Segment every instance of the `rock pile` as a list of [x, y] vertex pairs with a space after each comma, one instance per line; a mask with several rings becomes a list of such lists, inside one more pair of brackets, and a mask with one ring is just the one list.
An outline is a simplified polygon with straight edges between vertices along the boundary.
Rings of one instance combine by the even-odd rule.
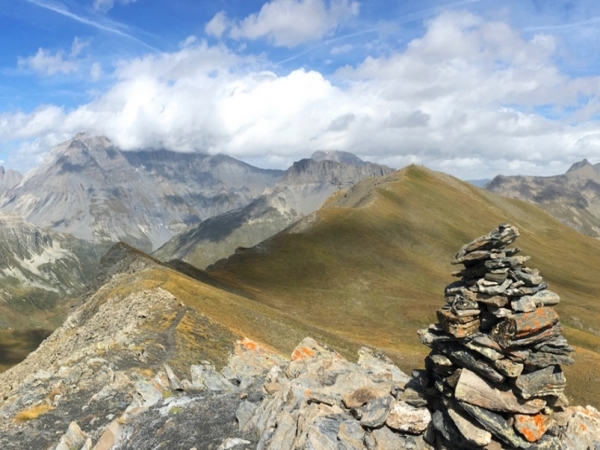
[[517, 256], [520, 248], [507, 248], [519, 235], [518, 228], [502, 223], [489, 233], [463, 246], [451, 263], [464, 265], [463, 269], [452, 274], [461, 279], [445, 287], [446, 305], [436, 312], [439, 323], [419, 332], [421, 342], [433, 349], [425, 361], [431, 392], [430, 406], [435, 410], [432, 422], [435, 430], [437, 447], [442, 449], [501, 448], [538, 449], [562, 449], [553, 415], [568, 405], [563, 393], [566, 383], [560, 364], [573, 364], [570, 354], [573, 350], [561, 334], [562, 330], [558, 315], [552, 307], [560, 301], [559, 296], [548, 289], [537, 269], [526, 267], [529, 256]]

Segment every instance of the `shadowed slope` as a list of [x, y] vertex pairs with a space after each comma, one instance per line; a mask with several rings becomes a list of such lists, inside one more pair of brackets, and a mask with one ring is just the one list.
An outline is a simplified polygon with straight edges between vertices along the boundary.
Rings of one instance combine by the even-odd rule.
[[[503, 222], [509, 222], [520, 228], [521, 236], [517, 243], [526, 255], [532, 255], [531, 266], [539, 268], [546, 281], [563, 298], [557, 309], [566, 328], [565, 335], [575, 344], [596, 352], [600, 350], [600, 304], [597, 299], [600, 288], [597, 271], [600, 266], [600, 243], [561, 224], [533, 205], [499, 196], [467, 184], [447, 175], [411, 166], [383, 178], [361, 182], [346, 193], [333, 198], [321, 209], [254, 248], [235, 254], [226, 261], [207, 269], [211, 275], [246, 291], [257, 301], [287, 313], [305, 323], [354, 342], [358, 341], [384, 349], [406, 370], [420, 366], [427, 349], [418, 342], [416, 330], [434, 321], [434, 313], [443, 301], [443, 288], [452, 281], [450, 260], [460, 246]], [[600, 381], [590, 378], [593, 367], [577, 363], [567, 374], [573, 379], [569, 384], [570, 393], [580, 401], [590, 401], [589, 391], [594, 392], [594, 403], [600, 404]], [[581, 352], [586, 361], [600, 361], [597, 353]], [[585, 394], [578, 382], [586, 379]]]

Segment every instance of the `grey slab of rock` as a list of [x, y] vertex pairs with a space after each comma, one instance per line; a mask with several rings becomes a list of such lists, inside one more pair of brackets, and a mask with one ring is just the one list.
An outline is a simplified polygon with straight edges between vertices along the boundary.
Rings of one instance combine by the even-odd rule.
[[400, 395], [399, 399], [410, 405], [418, 408], [423, 407], [427, 405], [427, 400], [426, 396], [424, 392], [411, 388], [406, 388]]
[[479, 250], [502, 249], [514, 242], [520, 234], [517, 228], [513, 226], [505, 224], [500, 224], [499, 226], [487, 234], [477, 238], [461, 247], [455, 256], [455, 259], [460, 258], [469, 253]]
[[279, 412], [276, 419], [277, 425], [265, 449], [268, 450], [278, 450], [288, 448], [292, 449], [296, 435], [297, 429], [297, 422], [298, 412], [296, 411], [294, 416], [285, 410]]
[[509, 412], [527, 414], [536, 414], [546, 406], [546, 402], [540, 399], [537, 399], [527, 402], [520, 401], [510, 389], [504, 390], [500, 390], [468, 369], [463, 369], [455, 389], [455, 399], [465, 402], [490, 410], [504, 412]]
[[164, 364], [164, 368], [170, 383], [170, 386], [173, 391], [183, 391], [183, 389], [182, 385], [180, 381], [173, 371], [171, 367], [167, 364]]
[[67, 431], [61, 438], [55, 450], [65, 450], [80, 449], [85, 443], [87, 436], [81, 429], [76, 422], [72, 421], [70, 424]]
[[507, 279], [500, 285], [485, 286], [485, 280], [479, 280], [477, 284], [478, 290], [481, 293], [492, 295], [498, 295], [503, 294], [506, 290], [511, 284], [513, 282], [509, 279]]
[[338, 439], [342, 448], [341, 450], [362, 450], [364, 447], [363, 443], [365, 436], [365, 432], [361, 426], [354, 420], [344, 420], [339, 424]]
[[540, 370], [525, 374], [521, 374], [515, 381], [515, 385], [524, 399], [549, 395], [558, 395], [563, 392], [566, 385], [566, 380], [560, 366], [551, 366]]
[[382, 427], [382, 428], [374, 430], [372, 432], [365, 440], [366, 445], [369, 450], [376, 450], [405, 449], [405, 438], [393, 432], [388, 427]]
[[341, 420], [335, 420], [338, 418], [326, 417], [321, 417], [316, 420], [309, 429], [306, 446], [307, 449], [316, 450], [338, 450], [338, 437]]
[[531, 448], [531, 444], [518, 436], [509, 422], [500, 415], [468, 403], [463, 402], [459, 402], [460, 406], [472, 417], [486, 429], [492, 433], [497, 439], [514, 447], [525, 449]]
[[519, 312], [529, 312], [534, 310], [538, 307], [532, 297], [528, 296], [525, 296], [511, 302], [511, 306], [514, 311]]
[[574, 363], [574, 360], [569, 356], [563, 354], [549, 353], [541, 351], [537, 351], [535, 352], [531, 352], [527, 359], [525, 360], [524, 364], [530, 368], [544, 368], [553, 365], [570, 365]]
[[458, 430], [468, 442], [478, 447], [482, 447], [488, 445], [491, 441], [491, 433], [484, 429], [469, 416], [461, 410], [455, 407], [447, 400], [445, 403], [450, 418], [454, 423]]
[[484, 356], [490, 360], [495, 361], [500, 359], [504, 357], [503, 353], [489, 347], [481, 345], [474, 341], [466, 341], [464, 344], [466, 348], [474, 351]]
[[431, 419], [431, 414], [428, 409], [424, 407], [418, 408], [410, 405], [402, 401], [394, 401], [391, 406], [389, 413], [385, 422], [387, 426], [394, 430], [407, 433], [415, 434], [419, 434], [425, 431]]
[[149, 407], [155, 405], [162, 400], [163, 396], [162, 392], [158, 390], [156, 384], [149, 380], [138, 380], [135, 385], [136, 391], [136, 397], [134, 397], [134, 401], [132, 403], [132, 407]]
[[533, 274], [527, 273], [522, 270], [513, 270], [512, 275], [518, 280], [524, 282], [526, 286], [537, 286], [541, 284], [543, 280], [543, 278], [537, 274]]
[[236, 391], [236, 387], [222, 375], [216, 371], [214, 367], [210, 364], [203, 364], [199, 365], [192, 365], [190, 368], [192, 379], [192, 385], [197, 389], [202, 390], [206, 389], [212, 391], [232, 392]]
[[484, 361], [478, 359], [477, 354], [471, 351], [466, 349], [460, 345], [455, 343], [437, 343], [436, 348], [456, 363], [457, 365], [465, 367], [472, 370], [493, 381], [499, 383], [504, 381], [505, 377]]
[[254, 403], [245, 400], [240, 403], [237, 409], [235, 415], [238, 422], [240, 431], [244, 430], [246, 426], [249, 422], [255, 412], [257, 407]]
[[379, 352], [375, 352], [369, 348], [361, 347], [358, 352], [359, 357], [358, 358], [357, 364], [371, 373], [375, 375], [389, 374], [391, 376], [391, 380], [395, 382], [405, 384], [410, 380], [410, 377], [396, 366], [391, 359]]
[[388, 415], [392, 401], [391, 395], [387, 395], [387, 396], [374, 399], [370, 401], [360, 409], [362, 414], [361, 417], [360, 422], [363, 427], [376, 428], [384, 424]]
[[494, 367], [501, 373], [508, 377], [515, 378], [519, 376], [522, 372], [524, 368], [524, 364], [515, 362], [508, 359], [502, 359], [494, 362]]
[[555, 293], [551, 291], [546, 289], [538, 292], [531, 296], [532, 300], [539, 306], [552, 306], [558, 304], [560, 301], [560, 297]]

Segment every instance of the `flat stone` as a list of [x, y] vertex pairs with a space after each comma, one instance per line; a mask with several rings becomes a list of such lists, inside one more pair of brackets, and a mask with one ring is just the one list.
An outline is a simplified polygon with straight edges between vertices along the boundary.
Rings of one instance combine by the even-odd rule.
[[553, 365], [570, 365], [574, 363], [574, 360], [569, 356], [562, 354], [550, 353], [539, 351], [534, 351], [536, 352], [531, 352], [527, 359], [523, 363], [529, 368], [542, 368], [547, 367]]
[[529, 442], [536, 442], [543, 436], [547, 429], [546, 426], [546, 419], [542, 414], [530, 415], [516, 414], [514, 417], [514, 421], [513, 425], [516, 431]]
[[485, 305], [491, 305], [495, 306], [500, 307], [506, 306], [509, 302], [508, 297], [500, 295], [491, 295], [483, 293], [478, 293], [470, 291], [466, 291], [463, 295], [466, 299], [472, 300]]
[[519, 376], [522, 372], [524, 368], [524, 364], [514, 362], [509, 359], [501, 359], [494, 362], [494, 366], [499, 372], [508, 377], [515, 378]]
[[[316, 450], [338, 450], [338, 437], [340, 425], [340, 421], [333, 417], [320, 417], [315, 420], [308, 430], [307, 443], [306, 448], [310, 448]], [[278, 447], [281, 448], [293, 448], [291, 447]]]
[[543, 280], [543, 278], [537, 274], [528, 273], [522, 270], [513, 270], [512, 274], [518, 281], [523, 281], [526, 286], [537, 286], [541, 284]]
[[445, 331], [456, 338], [459, 339], [465, 338], [479, 332], [481, 323], [478, 319], [465, 323], [454, 323], [447, 320], [444, 316], [438, 315], [438, 317], [440, 324]]
[[360, 409], [362, 414], [361, 417], [360, 422], [363, 427], [376, 428], [384, 424], [388, 415], [392, 399], [391, 395], [384, 397], [376, 398], [370, 401]]
[[558, 304], [560, 301], [560, 297], [555, 293], [551, 291], [546, 289], [547, 290], [542, 290], [534, 294], [531, 298], [535, 302], [537, 306], [552, 306]]
[[494, 282], [502, 284], [507, 278], [508, 274], [507, 272], [498, 273], [494, 273], [489, 272], [485, 273], [484, 278], [485, 280]]
[[527, 402], [522, 401], [515, 396], [511, 389], [502, 390], [497, 388], [468, 369], [463, 369], [455, 389], [455, 399], [490, 410], [502, 412], [508, 412], [528, 414], [535, 414], [541, 411], [546, 405], [545, 401], [537, 399]]
[[[512, 287], [506, 291], [506, 295], [513, 297], [517, 297], [521, 296], [532, 295], [536, 293], [546, 289], [548, 287], [547, 283], [543, 282], [536, 286], [530, 287], [524, 286], [517, 288]], [[520, 281], [519, 283], [524, 283]]]
[[406, 438], [394, 432], [385, 426], [379, 429], [373, 430], [369, 440], [365, 439], [368, 450], [385, 450], [398, 449], [398, 450], [407, 448], [406, 445]]
[[491, 295], [498, 295], [503, 294], [506, 290], [511, 284], [513, 282], [509, 279], [506, 279], [502, 284], [498, 285], [486, 286], [484, 280], [479, 280], [477, 283], [478, 291], [481, 293]]
[[487, 410], [465, 402], [459, 402], [460, 406], [481, 425], [490, 432], [498, 439], [503, 442], [514, 447], [525, 449], [532, 447], [528, 442], [518, 436], [509, 422], [500, 415]]
[[182, 391], [184, 390], [180, 381], [173, 371], [171, 367], [167, 364], [164, 364], [163, 366], [169, 380], [170, 386], [173, 391]]
[[410, 405], [418, 408], [423, 407], [427, 405], [427, 401], [426, 394], [421, 390], [414, 389], [410, 387], [406, 389], [400, 394], [399, 399]]
[[437, 310], [436, 314], [442, 328], [444, 328], [443, 322], [448, 322], [458, 324], [466, 324], [471, 322], [475, 320], [478, 315], [480, 314], [480, 310], [470, 310], [473, 312], [466, 314], [457, 314], [449, 308], [443, 308], [438, 310]]
[[344, 447], [344, 450], [360, 450], [364, 448], [363, 442], [364, 442], [365, 433], [362, 427], [354, 420], [344, 420], [339, 424], [338, 439]]
[[387, 418], [385, 424], [392, 429], [402, 432], [407, 432], [413, 434], [418, 434], [424, 432], [431, 420], [431, 414], [427, 408], [416, 408], [402, 401], [394, 401], [392, 404]]
[[515, 314], [507, 318], [495, 326], [491, 333], [491, 337], [505, 347], [508, 342], [522, 339], [546, 329], [550, 328], [558, 322], [559, 316], [553, 308], [547, 307], [542, 307], [530, 312]]
[[561, 334], [563, 330], [559, 322], [552, 327], [544, 329], [532, 334], [522, 338], [518, 339], [510, 340], [506, 340], [503, 342], [499, 341], [500, 345], [504, 344], [505, 350], [515, 347], [521, 347], [528, 346], [549, 340]]
[[489, 269], [516, 268], [521, 266], [531, 258], [528, 256], [514, 256], [500, 259], [492, 260], [488, 260], [484, 262], [485, 267]]
[[540, 370], [525, 374], [521, 374], [515, 381], [515, 385], [524, 399], [528, 399], [532, 397], [539, 397], [549, 395], [558, 395], [563, 392], [566, 385], [566, 380], [560, 366], [551, 366]]
[[487, 346], [482, 345], [474, 341], [468, 341], [464, 343], [465, 347], [478, 353], [493, 361], [499, 360], [505, 356], [501, 352]]
[[511, 305], [512, 309], [517, 312], [530, 312], [536, 310], [537, 306], [534, 300], [529, 296], [524, 296], [517, 300], [512, 300]]
[[504, 253], [497, 250], [477, 250], [464, 254], [466, 255], [453, 259], [450, 264], [463, 264], [474, 263], [491, 259], [503, 258], [506, 256]]
[[455, 407], [449, 402], [445, 402], [446, 404], [448, 414], [464, 438], [470, 443], [478, 447], [482, 447], [488, 445], [491, 441], [492, 436], [491, 433], [484, 429], [468, 415], [461, 410]]
[[455, 256], [455, 260], [462, 257], [469, 253], [479, 250], [502, 249], [513, 242], [519, 236], [519, 232], [517, 228], [508, 224], [500, 224], [499, 226], [487, 234], [477, 238], [461, 247]]
[[476, 372], [492, 381], [500, 383], [504, 381], [505, 377], [494, 369], [488, 364], [477, 357], [477, 353], [471, 351], [456, 343], [440, 343], [436, 344], [436, 349], [437, 349], [453, 361], [459, 366], [462, 366]]
[[597, 449], [596, 445], [599, 441], [598, 436], [600, 436], [600, 415], [593, 409], [578, 406], [573, 408], [568, 409], [570, 417], [568, 424], [564, 433], [563, 441], [567, 444], [566, 448], [571, 449]]
[[70, 424], [67, 431], [61, 438], [55, 450], [63, 450], [80, 449], [84, 444], [86, 440], [87, 436], [81, 429], [76, 422], [72, 421]]

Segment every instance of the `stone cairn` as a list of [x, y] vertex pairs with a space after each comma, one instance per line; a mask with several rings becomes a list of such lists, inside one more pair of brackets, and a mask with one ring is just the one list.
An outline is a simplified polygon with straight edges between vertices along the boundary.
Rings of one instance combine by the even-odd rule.
[[434, 411], [432, 421], [437, 449], [562, 449], [553, 415], [569, 405], [563, 393], [566, 381], [560, 365], [574, 363], [570, 355], [573, 350], [561, 334], [562, 330], [558, 315], [552, 307], [560, 302], [559, 295], [549, 291], [538, 270], [524, 266], [531, 257], [518, 255], [520, 248], [506, 248], [520, 235], [517, 227], [503, 223], [489, 233], [463, 246], [451, 263], [465, 266], [451, 275], [461, 279], [445, 287], [446, 305], [437, 311], [438, 322], [419, 332], [421, 342], [432, 349], [425, 362], [430, 406]]

